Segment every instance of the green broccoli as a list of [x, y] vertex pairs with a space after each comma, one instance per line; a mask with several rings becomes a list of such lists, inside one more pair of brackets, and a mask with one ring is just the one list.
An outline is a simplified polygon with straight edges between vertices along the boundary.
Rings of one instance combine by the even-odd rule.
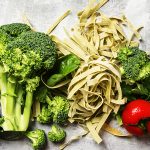
[[[51, 100], [45, 91], [44, 89], [43, 93], [41, 92], [40, 91], [37, 95], [41, 98], [41, 100], [39, 99], [41, 107], [42, 105], [41, 113], [38, 115], [37, 120], [40, 123], [44, 124], [51, 123], [53, 120], [53, 122], [61, 125], [65, 124], [65, 122], [67, 122], [68, 115], [70, 104], [69, 106], [69, 101], [65, 98], [60, 96], [56, 96]], [[43, 89], [42, 87], [39, 89]]]
[[55, 143], [60, 142], [61, 142], [65, 139], [66, 135], [66, 132], [61, 128], [56, 125], [52, 125], [51, 130], [52, 131], [48, 132], [48, 137], [49, 141], [53, 142], [57, 142]]
[[20, 23], [11, 23], [13, 24], [9, 24], [0, 26], [0, 55], [4, 54], [4, 50], [9, 42], [13, 41], [14, 40], [19, 36], [21, 36], [19, 35], [25, 32], [30, 31], [31, 31], [31, 29], [28, 25]]
[[133, 82], [145, 79], [146, 77], [150, 76], [150, 60], [146, 52], [143, 51], [136, 47], [132, 48], [125, 47], [125, 48], [120, 49], [120, 51], [118, 53], [118, 60], [120, 61], [121, 65], [120, 70], [124, 77], [132, 82]]
[[26, 137], [31, 140], [33, 149], [36, 150], [40, 150], [41, 149], [42, 150], [46, 143], [46, 138], [44, 130], [38, 129], [33, 130], [35, 131], [26, 131], [25, 134]]
[[42, 108], [40, 115], [38, 115], [37, 120], [38, 122], [43, 124], [50, 123], [52, 120], [52, 112], [50, 108], [49, 110], [49, 106], [45, 105], [43, 105]]
[[66, 98], [59, 96], [55, 96], [52, 100], [51, 108], [53, 115], [53, 121], [54, 123], [62, 125], [66, 123], [68, 118], [68, 114], [70, 106], [69, 102]]
[[35, 94], [36, 100], [37, 100], [41, 103], [46, 103], [46, 98], [48, 90], [46, 86], [39, 86], [36, 91]]
[[[51, 123], [52, 121], [57, 124], [63, 125], [67, 122], [69, 109], [70, 105], [68, 100], [65, 98], [60, 96], [56, 96], [51, 100], [47, 94], [46, 97], [46, 98], [41, 101], [41, 105], [42, 107], [40, 115], [38, 115], [37, 120], [40, 123], [44, 124]], [[43, 103], [44, 101], [44, 105]], [[42, 95], [43, 97], [43, 94]]]
[[0, 30], [2, 30], [7, 34], [13, 38], [15, 38], [19, 36], [21, 34], [28, 31], [31, 31], [31, 29], [27, 24], [19, 23], [14, 23], [10, 24], [2, 25], [0, 28]]
[[49, 97], [50, 93], [47, 88], [47, 87], [42, 85], [41, 87], [40, 85], [35, 93], [35, 96], [37, 101], [40, 102], [40, 109], [41, 107], [40, 111], [39, 108], [37, 108], [40, 113], [37, 117], [37, 121], [40, 123], [44, 124], [51, 123], [52, 119], [52, 110], [50, 108], [51, 103], [51, 99]]
[[[57, 57], [57, 53], [56, 48], [54, 43], [49, 36], [43, 33], [30, 31], [22, 32], [24, 30], [24, 26], [22, 29], [17, 29], [22, 27], [18, 23], [18, 28], [16, 27], [9, 28], [9, 30], [13, 30], [7, 33], [10, 38], [13, 34], [16, 35], [21, 34], [13, 40], [8, 40], [6, 35], [3, 28], [2, 36], [7, 38], [7, 42], [5, 42], [4, 38], [0, 39], [0, 43], [4, 44], [4, 46], [0, 46], [0, 51], [2, 52], [0, 55], [0, 74], [1, 96], [1, 102], [0, 100], [1, 105], [2, 115], [4, 118], [4, 122], [1, 126], [4, 131], [26, 131], [29, 125], [31, 110], [32, 105], [33, 101], [33, 94], [36, 89], [39, 85], [40, 77], [40, 73], [43, 71], [48, 70], [52, 68], [55, 62]], [[12, 25], [6, 25], [7, 28]]]
[[53, 96], [51, 96], [51, 92], [49, 91], [47, 87], [42, 85], [43, 86], [39, 86], [36, 91], [35, 93], [36, 101], [37, 99], [40, 103], [44, 104], [48, 104], [51, 105], [51, 99], [49, 99]]

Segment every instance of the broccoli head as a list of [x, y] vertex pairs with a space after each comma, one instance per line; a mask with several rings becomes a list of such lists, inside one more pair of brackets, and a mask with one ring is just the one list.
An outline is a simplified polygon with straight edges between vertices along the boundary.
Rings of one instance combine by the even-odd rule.
[[7, 70], [15, 76], [20, 77], [24, 79], [24, 78], [33, 76], [36, 73], [40, 71], [45, 69], [47, 70], [52, 68], [56, 60], [57, 52], [56, 53], [56, 48], [54, 43], [49, 36], [43, 33], [37, 32], [27, 32], [22, 34], [17, 38], [17, 39], [11, 42], [7, 45], [5, 54], [1, 57], [2, 61], [5, 65], [6, 70]]
[[61, 128], [56, 125], [52, 125], [51, 130], [52, 131], [48, 132], [48, 137], [49, 141], [54, 142], [61, 142], [65, 139], [66, 135], [66, 132]]
[[59, 124], [63, 125], [67, 120], [68, 118], [68, 114], [70, 106], [69, 102], [66, 98], [59, 96], [55, 96], [52, 101], [51, 107], [53, 114], [53, 122]]
[[37, 120], [38, 122], [43, 124], [50, 123], [52, 119], [52, 112], [50, 108], [49, 110], [49, 106], [45, 105], [41, 107], [43, 108], [42, 109], [40, 115], [38, 115]]
[[149, 76], [150, 76], [150, 60], [146, 52], [143, 51], [136, 47], [132, 48], [128, 47], [127, 47], [120, 49], [120, 51], [118, 53], [118, 60], [120, 61], [121, 65], [121, 72], [125, 77], [126, 78], [133, 82], [138, 81], [144, 79]]
[[43, 148], [45, 146], [46, 142], [46, 136], [44, 130], [38, 129], [33, 130], [35, 131], [26, 131], [25, 134], [26, 137], [31, 140], [32, 144], [34, 150], [39, 150]]

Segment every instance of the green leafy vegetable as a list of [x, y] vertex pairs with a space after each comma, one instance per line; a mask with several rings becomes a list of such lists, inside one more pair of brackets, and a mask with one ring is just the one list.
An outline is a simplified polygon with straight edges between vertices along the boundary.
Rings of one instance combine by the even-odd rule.
[[79, 66], [80, 65], [80, 61], [78, 57], [72, 54], [68, 54], [70, 55], [67, 55], [58, 60], [58, 61], [55, 67], [53, 68], [55, 69], [54, 74], [50, 76], [47, 82], [48, 87], [49, 86], [53, 86], [55, 85], [65, 77], [72, 72], [76, 70]]

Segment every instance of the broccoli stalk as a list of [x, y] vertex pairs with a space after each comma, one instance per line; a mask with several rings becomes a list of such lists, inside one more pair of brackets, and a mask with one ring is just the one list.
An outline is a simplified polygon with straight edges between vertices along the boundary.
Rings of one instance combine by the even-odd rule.
[[[24, 95], [24, 91], [21, 85], [19, 85], [14, 77], [11, 77], [7, 78], [7, 74], [5, 73], [4, 72], [0, 78], [1, 80], [1, 100], [2, 110], [2, 114], [4, 117], [5, 121], [2, 125], [3, 130], [6, 131], [24, 131], [28, 128], [30, 117], [31, 110], [33, 99], [33, 93], [36, 88], [38, 85], [40, 78], [38, 77], [36, 77], [32, 79], [30, 79], [30, 83], [28, 86], [27, 84], [25, 98]], [[23, 100], [25, 104], [24, 105], [23, 110], [22, 108], [21, 101]], [[30, 87], [31, 89], [28, 88]]]

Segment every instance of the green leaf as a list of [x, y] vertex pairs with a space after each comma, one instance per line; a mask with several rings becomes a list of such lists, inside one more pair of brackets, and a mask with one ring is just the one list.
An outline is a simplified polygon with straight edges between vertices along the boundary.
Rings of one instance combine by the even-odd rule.
[[67, 55], [63, 57], [59, 60], [59, 66], [58, 64], [59, 70], [58, 69], [59, 73], [64, 74], [62, 75], [67, 75], [72, 72], [79, 67], [80, 63], [80, 61], [78, 57], [72, 54], [68, 54], [70, 55]]
[[58, 61], [55, 67], [53, 68], [55, 69], [54, 74], [50, 76], [47, 82], [48, 87], [49, 86], [53, 86], [57, 84], [59, 82], [65, 77], [69, 74], [74, 71], [79, 67], [80, 63], [80, 59], [76, 56], [74, 54], [70, 54], [68, 55], [67, 55], [58, 60]]
[[55, 74], [53, 75], [48, 79], [47, 84], [49, 86], [54, 86], [55, 85], [65, 77], [65, 75], [61, 74]]

